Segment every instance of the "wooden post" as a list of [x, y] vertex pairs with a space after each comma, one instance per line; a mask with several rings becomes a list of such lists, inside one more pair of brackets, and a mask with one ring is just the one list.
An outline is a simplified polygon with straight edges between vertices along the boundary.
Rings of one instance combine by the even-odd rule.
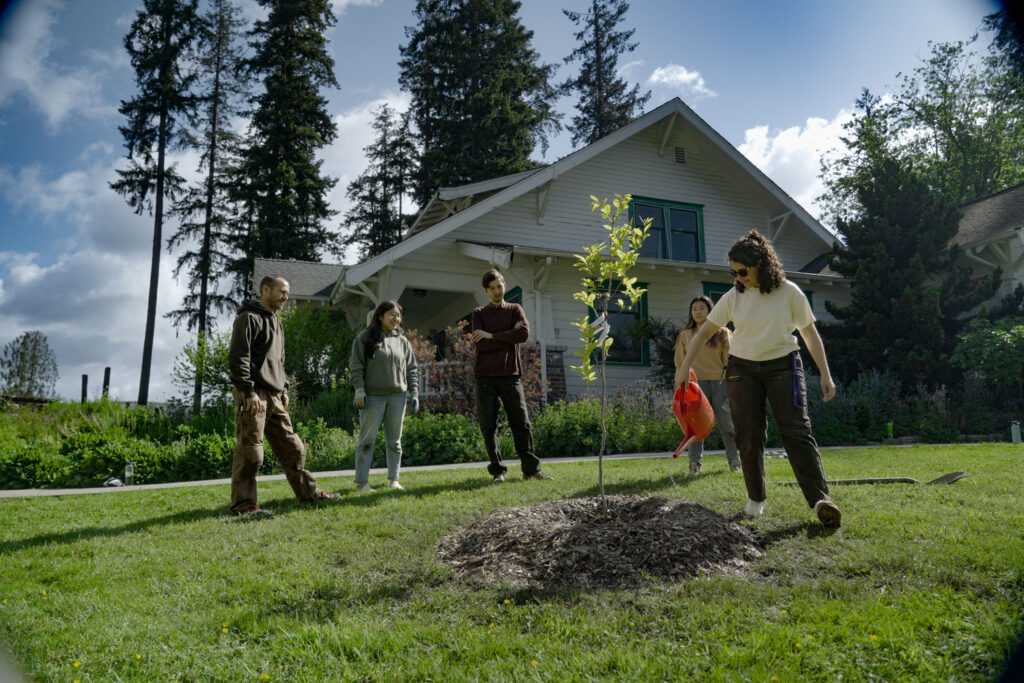
[[84, 405], [87, 399], [88, 377], [88, 374], [83, 374], [82, 377], [81, 397], [81, 401]]
[[102, 395], [104, 398], [108, 397], [109, 391], [111, 367], [105, 367], [104, 371], [104, 375], [102, 389]]

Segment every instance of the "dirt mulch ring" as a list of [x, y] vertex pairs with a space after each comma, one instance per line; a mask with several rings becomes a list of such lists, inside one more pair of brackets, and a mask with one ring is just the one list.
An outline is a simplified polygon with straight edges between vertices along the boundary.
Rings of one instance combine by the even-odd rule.
[[487, 515], [469, 527], [449, 534], [437, 544], [438, 559], [461, 574], [491, 580], [504, 580], [544, 587], [605, 588], [633, 587], [655, 579], [676, 581], [699, 574], [738, 572], [763, 554], [763, 545], [754, 532], [702, 506], [685, 500], [636, 496], [607, 496], [608, 512], [596, 497], [554, 501], [525, 507], [501, 509]]

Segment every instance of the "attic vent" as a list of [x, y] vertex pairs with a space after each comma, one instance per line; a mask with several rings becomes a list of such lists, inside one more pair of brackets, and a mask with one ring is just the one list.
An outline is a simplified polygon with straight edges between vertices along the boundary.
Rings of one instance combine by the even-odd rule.
[[680, 147], [675, 147], [675, 163], [686, 164], [686, 156], [685, 149]]

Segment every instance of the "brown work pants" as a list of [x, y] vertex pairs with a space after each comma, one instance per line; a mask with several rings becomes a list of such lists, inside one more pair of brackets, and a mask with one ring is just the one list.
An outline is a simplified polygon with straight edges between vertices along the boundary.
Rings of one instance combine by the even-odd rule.
[[305, 467], [305, 445], [294, 431], [288, 414], [284, 407], [282, 393], [275, 393], [263, 388], [257, 388], [263, 407], [257, 415], [244, 411], [245, 395], [235, 388], [233, 395], [237, 409], [235, 421], [235, 448], [232, 467], [230, 508], [235, 511], [257, 503], [256, 475], [264, 459], [263, 438], [267, 438], [297, 498], [301, 500], [311, 500], [317, 490], [317, 481]]
[[751, 501], [762, 502], [767, 496], [764, 454], [767, 431], [766, 401], [770, 405], [790, 464], [807, 503], [812, 507], [820, 500], [829, 500], [829, 490], [817, 444], [812, 435], [806, 402], [806, 384], [801, 359], [798, 352], [768, 361], [752, 361], [730, 356], [726, 376], [726, 384], [748, 497]]

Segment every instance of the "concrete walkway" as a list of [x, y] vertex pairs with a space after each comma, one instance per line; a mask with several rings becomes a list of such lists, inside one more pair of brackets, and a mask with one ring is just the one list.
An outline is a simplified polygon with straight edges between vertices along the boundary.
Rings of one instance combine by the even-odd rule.
[[[174, 482], [131, 486], [61, 489], [34, 489], [4, 490], [0, 491], [0, 498], [13, 498], [97, 494], [185, 487], [220, 485], [230, 485], [230, 478], [209, 480]], [[401, 467], [402, 474], [420, 471], [431, 471], [447, 469], [482, 469], [482, 476], [486, 475], [487, 461], [480, 462]], [[653, 458], [670, 458], [671, 452], [667, 451], [660, 453], [617, 454], [603, 456], [608, 460], [623, 460]], [[354, 478], [354, 469], [313, 473], [318, 480], [336, 478]], [[596, 456], [577, 458], [556, 458], [544, 459], [542, 463], [549, 464], [598, 461]], [[285, 474], [258, 475], [257, 482], [279, 481], [285, 480]], [[510, 471], [519, 466], [519, 460], [504, 460]], [[370, 474], [386, 475], [386, 468], [373, 468]], [[705, 451], [705, 455], [724, 454], [724, 451]]]

